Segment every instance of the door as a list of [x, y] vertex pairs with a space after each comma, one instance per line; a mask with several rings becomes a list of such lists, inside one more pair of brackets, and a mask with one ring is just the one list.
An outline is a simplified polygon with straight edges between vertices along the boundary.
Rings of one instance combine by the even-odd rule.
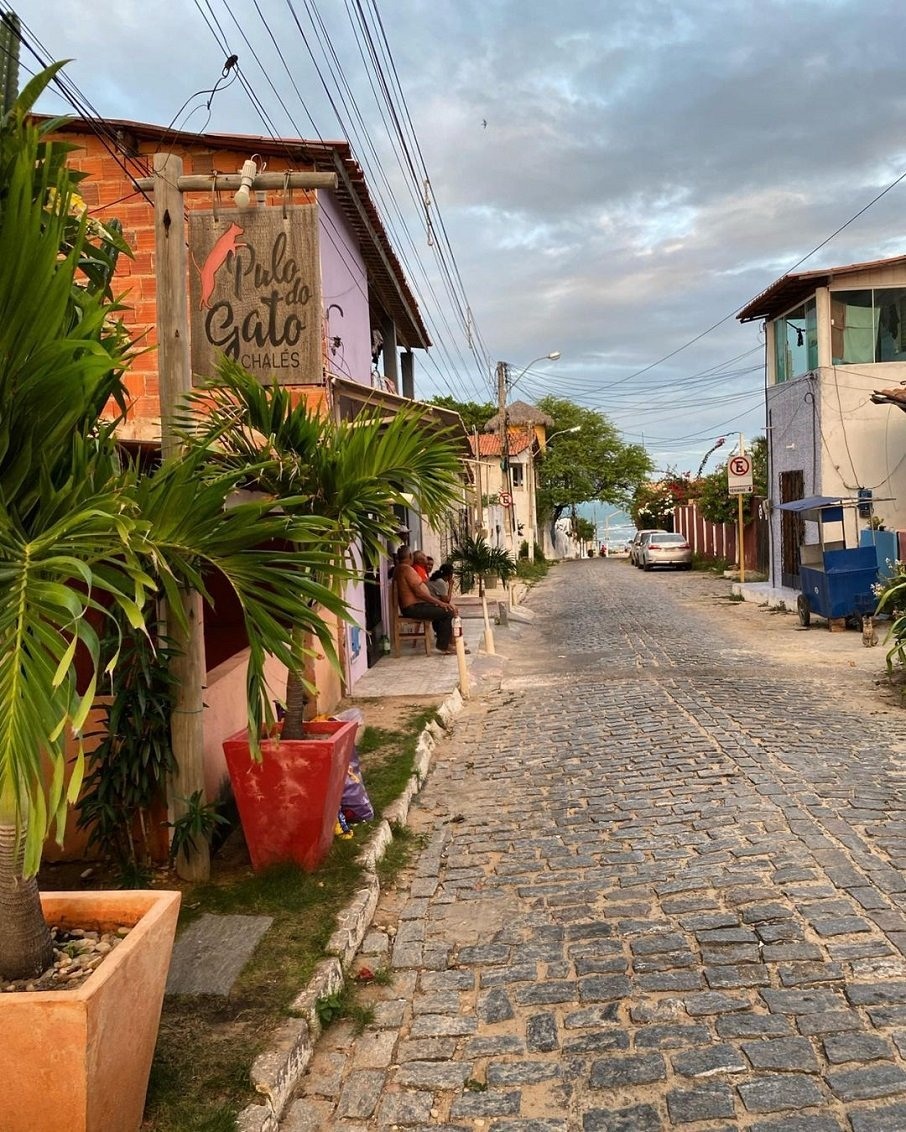
[[[797, 514], [781, 510], [781, 583], [785, 588], [800, 589], [799, 571], [800, 567], [799, 549], [804, 527], [803, 519]], [[785, 503], [804, 498], [804, 474], [802, 470], [779, 473], [780, 502]]]

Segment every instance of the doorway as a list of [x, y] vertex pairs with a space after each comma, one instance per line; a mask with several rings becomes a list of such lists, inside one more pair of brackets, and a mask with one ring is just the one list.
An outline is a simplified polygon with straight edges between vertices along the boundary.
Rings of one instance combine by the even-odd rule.
[[[799, 550], [804, 528], [804, 522], [798, 514], [781, 510], [781, 586], [793, 589], [800, 589], [800, 554]], [[779, 478], [780, 502], [787, 503], [804, 497], [804, 472], [800, 470], [781, 472]]]

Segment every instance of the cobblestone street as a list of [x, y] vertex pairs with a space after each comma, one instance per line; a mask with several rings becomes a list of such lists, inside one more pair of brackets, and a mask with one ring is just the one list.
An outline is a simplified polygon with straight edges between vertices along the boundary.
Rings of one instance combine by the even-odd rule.
[[884, 649], [863, 650], [859, 633], [798, 632], [795, 617], [728, 603], [729, 583], [699, 574], [643, 574], [620, 561], [563, 563], [528, 599], [536, 620], [522, 634], [498, 685], [472, 701], [440, 748], [429, 781], [409, 819], [426, 843], [395, 891], [384, 893], [364, 950], [368, 966], [393, 968], [392, 985], [368, 988], [376, 1019], [358, 1038], [346, 1022], [327, 1030], [282, 1127], [288, 1132], [399, 1127], [530, 1132], [752, 1129], [760, 1132], [894, 1132], [906, 1129], [906, 717], [873, 683], [884, 667]]

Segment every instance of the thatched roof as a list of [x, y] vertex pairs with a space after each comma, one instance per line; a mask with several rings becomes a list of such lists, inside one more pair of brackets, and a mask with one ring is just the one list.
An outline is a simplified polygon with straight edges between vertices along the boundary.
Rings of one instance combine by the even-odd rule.
[[[541, 425], [545, 427], [551, 427], [554, 423], [551, 417], [534, 405], [521, 401], [515, 401], [507, 406], [507, 417], [509, 425]], [[485, 424], [485, 432], [498, 431], [500, 424], [500, 414], [498, 413]]]

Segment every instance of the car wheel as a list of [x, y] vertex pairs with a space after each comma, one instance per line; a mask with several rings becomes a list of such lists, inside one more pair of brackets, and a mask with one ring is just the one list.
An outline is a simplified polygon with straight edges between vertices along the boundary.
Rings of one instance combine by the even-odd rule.
[[652, 564], [645, 562], [642, 567], [645, 572], [649, 572], [652, 568]]

